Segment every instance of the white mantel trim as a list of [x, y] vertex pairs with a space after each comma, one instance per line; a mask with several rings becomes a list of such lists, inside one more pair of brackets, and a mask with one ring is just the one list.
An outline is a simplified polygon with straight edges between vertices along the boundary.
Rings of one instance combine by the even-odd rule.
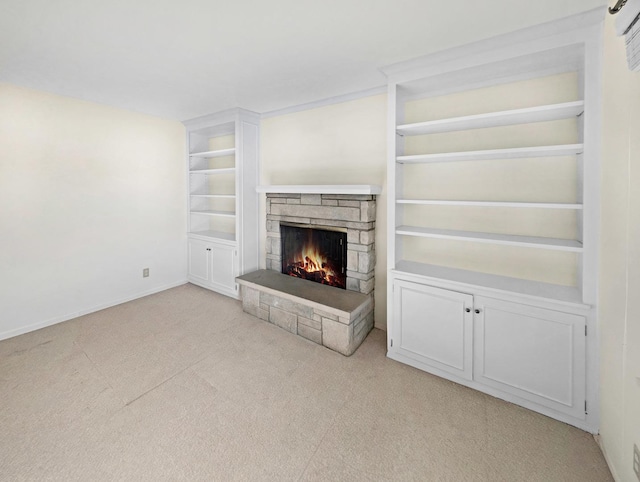
[[257, 186], [256, 191], [260, 193], [272, 193], [295, 194], [341, 194], [364, 195], [377, 195], [381, 193], [381, 186], [375, 185], [363, 185], [267, 185]]

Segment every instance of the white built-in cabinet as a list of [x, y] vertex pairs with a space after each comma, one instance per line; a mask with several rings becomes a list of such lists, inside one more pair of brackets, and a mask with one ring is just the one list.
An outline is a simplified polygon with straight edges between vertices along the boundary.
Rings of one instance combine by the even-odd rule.
[[188, 171], [188, 278], [190, 282], [236, 298], [238, 297], [238, 288], [235, 277], [258, 268], [258, 198], [255, 190], [258, 181], [259, 129], [259, 115], [242, 109], [234, 109], [186, 121], [188, 151], [187, 155]]
[[383, 69], [388, 77], [388, 149], [388, 357], [595, 432], [598, 425], [598, 391], [596, 322], [600, 128], [601, 12], [576, 17]]

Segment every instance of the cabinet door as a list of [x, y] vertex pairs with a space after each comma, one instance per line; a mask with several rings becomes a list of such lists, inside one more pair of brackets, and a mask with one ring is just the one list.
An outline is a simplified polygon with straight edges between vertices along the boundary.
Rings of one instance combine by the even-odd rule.
[[188, 238], [188, 276], [198, 281], [205, 283], [209, 281], [210, 277], [209, 247], [209, 243], [201, 240]]
[[438, 370], [470, 380], [472, 376], [472, 334], [473, 314], [465, 310], [472, 308], [473, 300], [471, 295], [398, 280], [394, 284], [394, 296], [393, 347], [389, 350], [417, 362], [424, 370], [439, 374]]
[[237, 255], [236, 257], [237, 250], [234, 246], [224, 245], [220, 245], [213, 243], [211, 245], [211, 273], [210, 280], [213, 286], [226, 290], [236, 291], [235, 277], [237, 276]]
[[582, 316], [481, 297], [475, 297], [475, 308], [480, 311], [475, 320], [475, 346], [474, 379], [481, 383], [580, 419], [585, 418], [585, 327], [586, 319]]

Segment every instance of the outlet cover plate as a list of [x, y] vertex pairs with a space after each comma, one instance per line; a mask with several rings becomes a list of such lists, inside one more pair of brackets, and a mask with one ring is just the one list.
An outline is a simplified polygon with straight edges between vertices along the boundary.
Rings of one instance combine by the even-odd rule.
[[149, 268], [144, 268], [143, 271], [143, 277], [149, 277]]

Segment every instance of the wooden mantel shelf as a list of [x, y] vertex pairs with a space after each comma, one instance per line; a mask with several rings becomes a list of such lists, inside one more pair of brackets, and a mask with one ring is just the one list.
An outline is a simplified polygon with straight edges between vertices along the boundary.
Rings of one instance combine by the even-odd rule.
[[359, 185], [267, 185], [257, 186], [256, 191], [260, 193], [273, 193], [296, 194], [342, 194], [365, 195], [377, 195], [381, 193], [381, 186], [373, 185], [357, 184]]

